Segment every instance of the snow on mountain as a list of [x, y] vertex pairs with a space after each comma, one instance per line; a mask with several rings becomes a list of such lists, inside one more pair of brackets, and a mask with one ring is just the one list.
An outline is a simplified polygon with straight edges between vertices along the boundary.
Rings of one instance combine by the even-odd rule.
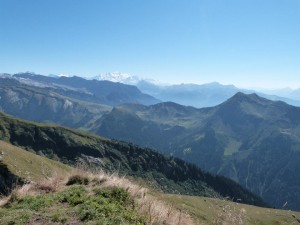
[[0, 77], [3, 78], [11, 78], [11, 75], [7, 73], [0, 73]]
[[140, 78], [136, 76], [132, 76], [126, 73], [116, 72], [112, 72], [114, 73], [106, 73], [98, 75], [99, 76], [92, 77], [92, 79], [101, 80], [107, 80], [109, 81], [122, 83], [127, 84], [133, 84], [131, 85], [137, 84], [140, 80]]
[[61, 74], [57, 75], [57, 77], [73, 77], [73, 75], [64, 74]]

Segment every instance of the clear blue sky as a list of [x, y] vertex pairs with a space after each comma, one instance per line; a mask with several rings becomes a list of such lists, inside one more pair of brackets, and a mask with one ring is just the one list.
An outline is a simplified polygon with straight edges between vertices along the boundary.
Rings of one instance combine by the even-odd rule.
[[151, 78], [170, 83], [201, 83], [214, 81], [246, 87], [261, 86], [269, 87], [300, 86], [300, 0], [160, 0], [7, 0], [0, 0], [0, 72], [14, 73], [24, 71], [31, 71], [43, 74], [68, 74], [84, 76], [93, 76], [101, 73], [119, 71], [147, 78]]

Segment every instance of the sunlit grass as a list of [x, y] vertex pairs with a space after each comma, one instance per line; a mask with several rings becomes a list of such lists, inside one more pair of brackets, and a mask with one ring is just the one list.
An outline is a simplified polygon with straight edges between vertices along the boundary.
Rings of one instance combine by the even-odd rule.
[[11, 172], [21, 178], [28, 180], [36, 181], [40, 180], [44, 178], [51, 177], [58, 174], [62, 176], [67, 174], [71, 172], [72, 168], [59, 162], [48, 159], [12, 145], [3, 141], [0, 141], [0, 147], [1, 161], [6, 165]]
[[253, 225], [259, 224], [260, 225], [272, 225], [283, 224], [287, 225], [294, 224], [298, 224], [297, 219], [300, 219], [300, 213], [291, 211], [257, 207], [224, 200], [202, 197], [193, 196], [175, 195], [161, 195], [161, 198], [176, 207], [186, 211], [200, 224], [207, 224], [220, 225], [218, 224], [242, 225], [246, 224]]

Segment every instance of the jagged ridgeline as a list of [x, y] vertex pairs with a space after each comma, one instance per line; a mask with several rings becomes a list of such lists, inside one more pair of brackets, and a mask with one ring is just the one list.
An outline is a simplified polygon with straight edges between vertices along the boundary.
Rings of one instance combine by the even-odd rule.
[[97, 165], [107, 171], [117, 172], [121, 175], [126, 175], [143, 178], [148, 181], [159, 187], [165, 192], [214, 197], [228, 197], [235, 200], [239, 199], [241, 201], [248, 204], [263, 206], [265, 205], [261, 199], [231, 180], [220, 176], [216, 176], [201, 170], [197, 167], [176, 158], [166, 156], [148, 149], [144, 149], [132, 144], [110, 140], [94, 135], [57, 126], [42, 124], [38, 124], [17, 119], [1, 113], [0, 116], [0, 139], [35, 153], [70, 164], [75, 164], [78, 159], [92, 160]]

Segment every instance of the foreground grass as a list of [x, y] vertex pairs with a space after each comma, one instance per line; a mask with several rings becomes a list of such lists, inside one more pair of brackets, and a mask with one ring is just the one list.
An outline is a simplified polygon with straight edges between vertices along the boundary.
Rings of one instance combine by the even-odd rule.
[[22, 187], [15, 189], [10, 196], [0, 199], [0, 225], [15, 224], [90, 224], [105, 224], [133, 224], [137, 225], [148, 224], [185, 224], [190, 225], [195, 224], [191, 218], [186, 214], [158, 200], [145, 189], [124, 178], [99, 172], [96, 174], [90, 174], [77, 171], [67, 177], [57, 177], [46, 180], [42, 182], [29, 183]]
[[[134, 224], [138, 225], [145, 224], [184, 224], [188, 225], [195, 224], [224, 225], [268, 225], [291, 224], [299, 224], [300, 213], [280, 210], [263, 208], [216, 199], [202, 197], [175, 195], [168, 195], [155, 192], [151, 192], [133, 183], [127, 179], [112, 175], [101, 173], [93, 175], [80, 172], [71, 175], [66, 178], [62, 178], [58, 177], [46, 180], [42, 182], [28, 184], [16, 190], [7, 198], [0, 199], [0, 224], [80, 224]], [[193, 220], [188, 216], [193, 216]]]
[[283, 224], [285, 225], [300, 224], [300, 212], [296, 212], [285, 210], [281, 210], [257, 207], [254, 206], [236, 203], [229, 201], [217, 199], [202, 197], [195, 196], [173, 195], [161, 195], [161, 198], [166, 201], [178, 208], [184, 210], [192, 216], [197, 222], [197, 224], [229, 225], [276, 225]]
[[31, 224], [40, 223], [49, 224], [53, 223], [90, 224], [136, 224], [138, 225], [146, 223], [146, 218], [138, 214], [134, 209], [134, 203], [128, 192], [125, 190], [120, 188], [104, 189], [97, 189], [88, 191], [84, 185], [73, 185], [58, 193], [49, 193], [36, 196], [27, 196], [20, 198], [16, 197], [11, 199], [0, 211], [1, 224]]
[[178, 195], [169, 195], [147, 190], [147, 182], [133, 182], [127, 179], [101, 172], [95, 173], [85, 173], [80, 170], [76, 170], [63, 164], [29, 152], [0, 140], [0, 159], [15, 175], [32, 182], [16, 190], [7, 198], [0, 198], [0, 224], [91, 224], [185, 224], [242, 225], [246, 224], [265, 225], [292, 224], [300, 224], [300, 213], [294, 212], [262, 208], [215, 199], [201, 197]]

